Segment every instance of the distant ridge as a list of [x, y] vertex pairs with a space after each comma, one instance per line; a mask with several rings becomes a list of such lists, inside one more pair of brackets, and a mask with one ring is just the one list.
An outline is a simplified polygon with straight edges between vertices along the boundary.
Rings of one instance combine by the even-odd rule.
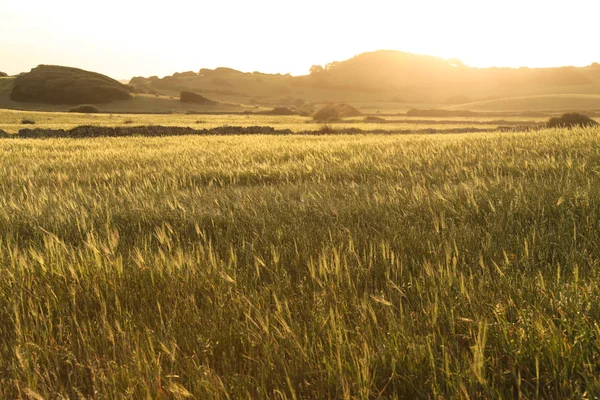
[[586, 67], [530, 68], [476, 68], [468, 66], [457, 59], [447, 59], [392, 50], [381, 50], [360, 54], [345, 61], [333, 62], [323, 66], [312, 66], [310, 74], [296, 77], [278, 74], [246, 73], [223, 67], [214, 70], [204, 69], [173, 74], [164, 78], [152, 77], [137, 77], [130, 80], [131, 85], [149, 93], [162, 90], [176, 92], [186, 90], [220, 96], [255, 98], [258, 103], [267, 99], [288, 98], [319, 102], [385, 101], [400, 103], [420, 102], [453, 105], [512, 97], [565, 94], [600, 94], [600, 64], [595, 63]]

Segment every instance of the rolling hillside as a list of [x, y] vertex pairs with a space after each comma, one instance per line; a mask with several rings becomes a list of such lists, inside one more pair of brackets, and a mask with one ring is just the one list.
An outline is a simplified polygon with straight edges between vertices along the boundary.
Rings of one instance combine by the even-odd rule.
[[[295, 77], [278, 74], [246, 73], [228, 68], [202, 69], [197, 72], [190, 71], [165, 77], [133, 78], [129, 84], [147, 93], [175, 93], [181, 90], [193, 90], [221, 100], [226, 99], [247, 104], [274, 105], [297, 105], [340, 101], [351, 102], [380, 102], [395, 103], [399, 109], [408, 104], [434, 104], [444, 107], [502, 99], [532, 96], [549, 96], [551, 103], [555, 95], [600, 95], [600, 63], [581, 68], [569, 67], [536, 69], [526, 68], [475, 68], [467, 66], [455, 59], [447, 60], [437, 57], [383, 50], [361, 54], [343, 62], [333, 62], [325, 66], [314, 66], [309, 75]], [[580, 99], [569, 105], [567, 96], [555, 104], [561, 107], [565, 103], [565, 109], [597, 107], [589, 96], [576, 97]], [[529, 103], [519, 103], [525, 110], [529, 109]]]
[[[254, 107], [244, 107], [237, 104], [227, 103], [198, 105], [180, 102], [179, 95], [150, 95], [131, 92], [121, 100], [117, 99], [97, 105], [102, 112], [121, 113], [168, 113], [175, 112], [179, 113], [192, 112], [238, 112], [254, 110]], [[42, 95], [46, 98], [40, 98], [40, 89], [44, 89], [44, 83], [28, 84], [30, 92], [37, 93], [38, 97], [35, 101], [31, 100], [26, 102], [14, 100], [15, 85], [19, 79], [14, 77], [0, 77], [0, 108], [22, 110], [49, 111], [67, 111], [72, 108], [73, 104], [55, 104], [48, 102], [47, 97], [60, 96], [62, 90], [54, 88]], [[89, 97], [82, 97], [75, 104], [88, 103], [93, 103]], [[76, 70], [66, 67], [63, 71]], [[67, 80], [75, 80], [72, 75]], [[119, 83], [118, 85], [126, 86]]]
[[[303, 113], [313, 113], [319, 104], [334, 102], [351, 103], [366, 113], [384, 112], [397, 113], [413, 108], [441, 108], [482, 111], [600, 110], [600, 64], [595, 63], [589, 66], [533, 69], [529, 68], [475, 68], [467, 66], [458, 60], [384, 50], [360, 54], [343, 62], [333, 62], [324, 66], [312, 66], [310, 75], [298, 76], [239, 71], [229, 68], [203, 69], [178, 73], [164, 77], [133, 77], [127, 86], [108, 77], [72, 68], [58, 67], [41, 67], [17, 78], [8, 77], [0, 78], [0, 108], [68, 111], [69, 105], [48, 103], [102, 103], [101, 110], [109, 112], [144, 112], [148, 113], [249, 111], [282, 106], [292, 108]], [[208, 98], [216, 103], [199, 104], [181, 103], [178, 98], [182, 91], [189, 91]], [[58, 69], [61, 75], [52, 80], [45, 79], [49, 68], [53, 74]], [[98, 86], [105, 91], [98, 99]], [[81, 73], [90, 74], [79, 80]], [[65, 81], [78, 81], [65, 86]], [[44, 79], [32, 79], [33, 74]], [[77, 96], [71, 97], [75, 89]]]

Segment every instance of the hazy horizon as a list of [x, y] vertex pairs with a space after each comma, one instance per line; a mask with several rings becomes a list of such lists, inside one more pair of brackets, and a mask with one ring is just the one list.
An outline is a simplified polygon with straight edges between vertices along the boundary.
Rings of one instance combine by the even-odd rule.
[[573, 0], [567, 8], [559, 2], [530, 1], [526, 5], [516, 0], [487, 4], [472, 0], [460, 0], [450, 4], [440, 1], [424, 1], [417, 4], [391, 4], [385, 1], [371, 1], [366, 8], [361, 3], [351, 4], [335, 1], [324, 4], [312, 0], [284, 5], [272, 0], [262, 0], [250, 4], [234, 1], [205, 4], [180, 0], [174, 0], [159, 7], [136, 1], [126, 3], [108, 0], [94, 10], [73, 0], [61, 0], [50, 3], [34, 1], [0, 0], [3, 21], [0, 25], [0, 71], [14, 74], [27, 71], [39, 64], [65, 65], [101, 72], [117, 79], [129, 79], [134, 76], [169, 75], [178, 72], [223, 66], [251, 72], [307, 74], [311, 65], [345, 60], [363, 52], [386, 49], [458, 59], [472, 67], [534, 67], [585, 66], [600, 60], [600, 54], [588, 49], [585, 43], [595, 35], [595, 12], [600, 8], [591, 1]]

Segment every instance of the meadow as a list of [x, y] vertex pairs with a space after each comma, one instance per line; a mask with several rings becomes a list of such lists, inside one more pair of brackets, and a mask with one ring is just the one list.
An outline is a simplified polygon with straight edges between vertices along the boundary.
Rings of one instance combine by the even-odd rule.
[[[146, 126], [150, 125], [192, 127], [198, 129], [209, 129], [224, 126], [270, 126], [279, 130], [288, 129], [294, 132], [317, 131], [323, 127], [324, 122], [315, 121], [312, 117], [302, 116], [274, 116], [255, 114], [153, 114], [85, 114], [62, 112], [43, 112], [8, 110], [0, 110], [0, 129], [12, 134], [16, 133], [21, 129], [70, 129], [84, 125], [108, 127], [131, 126]], [[403, 130], [440, 129], [476, 128], [493, 130], [502, 125], [533, 125], [539, 123], [544, 118], [502, 117], [484, 117], [470, 118], [460, 117], [444, 118], [420, 117], [407, 117], [403, 115], [388, 115], [379, 118], [381, 122], [365, 122], [365, 117], [356, 117], [346, 118], [334, 123], [328, 123], [338, 130], [347, 129], [360, 129], [366, 131], [380, 130], [387, 131]], [[23, 124], [24, 119], [36, 124]]]
[[512, 133], [486, 133], [455, 135], [382, 135], [198, 137], [0, 140], [0, 398], [289, 398], [592, 398], [600, 396], [600, 128]]

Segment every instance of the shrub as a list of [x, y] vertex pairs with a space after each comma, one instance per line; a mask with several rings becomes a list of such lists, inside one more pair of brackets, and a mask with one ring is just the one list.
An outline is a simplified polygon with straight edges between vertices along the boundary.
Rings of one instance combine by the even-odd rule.
[[92, 105], [80, 105], [70, 109], [69, 112], [78, 113], [87, 113], [91, 114], [92, 113], [99, 113], [100, 111], [96, 106]]
[[261, 114], [267, 115], [286, 116], [293, 115], [297, 115], [298, 113], [292, 109], [285, 107], [276, 107], [271, 110], [262, 112]]
[[182, 91], [180, 94], [180, 101], [185, 103], [200, 104], [214, 104], [215, 102], [201, 95], [187, 91]]
[[344, 103], [330, 103], [321, 108], [314, 114], [313, 119], [321, 121], [333, 121], [341, 118], [348, 117], [359, 116], [363, 114], [360, 111], [354, 107]]
[[337, 133], [337, 129], [336, 131], [334, 128], [327, 124], [326, 124], [322, 126], [321, 126], [319, 130], [316, 131], [317, 134], [333, 134]]
[[599, 126], [598, 122], [585, 115], [577, 113], [567, 113], [559, 117], [555, 117], [550, 119], [547, 123], [547, 128], [565, 128], [582, 127]]
[[375, 116], [368, 116], [364, 118], [364, 122], [377, 123], [381, 122], [385, 122], [386, 120], [383, 118]]
[[24, 118], [24, 119], [21, 120], [21, 124], [26, 124], [33, 125], [37, 123], [33, 120]]

